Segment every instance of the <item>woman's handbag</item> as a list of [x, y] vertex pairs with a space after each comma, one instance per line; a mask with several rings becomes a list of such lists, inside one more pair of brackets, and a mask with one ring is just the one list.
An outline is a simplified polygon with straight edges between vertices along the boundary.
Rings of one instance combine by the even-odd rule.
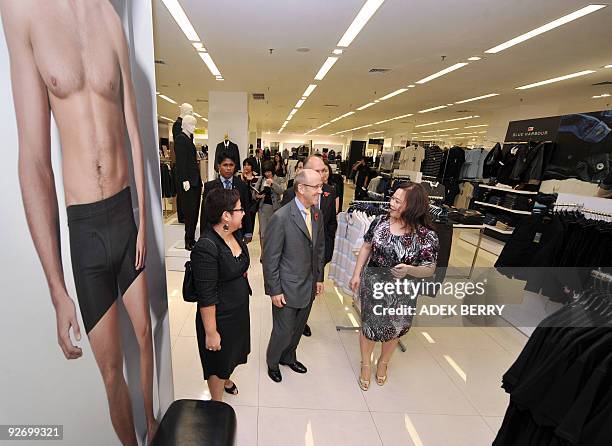
[[182, 290], [183, 298], [186, 302], [194, 303], [198, 301], [198, 297], [194, 281], [194, 277], [192, 268], [191, 261], [187, 261], [185, 264], [185, 271]]

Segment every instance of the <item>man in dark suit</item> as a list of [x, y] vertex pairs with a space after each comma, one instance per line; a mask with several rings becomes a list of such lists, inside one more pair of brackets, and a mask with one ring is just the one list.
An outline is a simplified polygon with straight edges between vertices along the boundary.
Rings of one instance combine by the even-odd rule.
[[263, 154], [263, 150], [259, 148], [254, 151], [255, 152], [254, 156], [249, 158], [249, 162], [253, 167], [253, 171], [258, 175], [256, 176], [261, 176], [262, 174]]
[[[202, 199], [204, 204], [209, 191], [218, 188], [233, 189], [237, 189], [240, 194], [241, 207], [246, 210], [250, 209], [251, 205], [251, 192], [249, 186], [241, 180], [238, 176], [234, 176], [235, 168], [235, 163], [228, 153], [220, 157], [220, 162], [218, 167], [219, 171], [219, 178], [209, 181], [204, 184], [204, 190]], [[242, 221], [242, 231], [246, 243], [251, 243], [254, 224], [252, 220], [249, 212], [245, 212]], [[200, 220], [200, 235], [204, 230], [206, 221], [205, 216], [205, 206], [202, 204]]]
[[306, 373], [308, 369], [296, 358], [296, 351], [315, 297], [323, 292], [324, 258], [324, 231], [321, 211], [316, 207], [322, 188], [321, 176], [311, 169], [305, 169], [295, 177], [294, 185], [296, 198], [274, 213], [269, 223], [265, 236], [266, 242], [263, 255], [263, 268], [265, 292], [272, 299], [273, 326], [266, 354], [269, 378], [278, 383], [283, 379], [278, 364], [288, 366], [297, 373]]
[[193, 116], [187, 115], [182, 121], [182, 130], [176, 137], [174, 143], [174, 147], [176, 162], [176, 171], [178, 189], [177, 194], [181, 199], [181, 203], [183, 208], [185, 223], [185, 249], [191, 250], [195, 244], [195, 232], [197, 224], [201, 197], [202, 185], [196, 152], [196, 147], [192, 141], [191, 136], [195, 130], [196, 120]]
[[[325, 242], [325, 264], [329, 263], [332, 259], [334, 248], [335, 236], [337, 229], [336, 198], [334, 189], [329, 185], [323, 185], [323, 190], [317, 205], [320, 209], [323, 215], [324, 220]], [[304, 163], [304, 169], [312, 169], [322, 176], [327, 168], [321, 158], [313, 155], [308, 157]], [[294, 189], [287, 189], [283, 196], [282, 205], [283, 206], [292, 201], [295, 197]], [[305, 326], [304, 335], [309, 337], [312, 333], [310, 327], [306, 324]]]
[[215, 162], [214, 167], [218, 172], [218, 167], [221, 162], [223, 157], [229, 156], [234, 162], [236, 171], [240, 168], [241, 164], [239, 150], [237, 145], [231, 141], [226, 136], [224, 140], [217, 145], [215, 153]]

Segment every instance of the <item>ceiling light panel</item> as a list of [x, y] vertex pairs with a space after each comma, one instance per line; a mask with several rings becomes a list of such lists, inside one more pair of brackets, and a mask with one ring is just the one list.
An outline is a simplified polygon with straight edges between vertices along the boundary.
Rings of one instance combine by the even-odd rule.
[[476, 61], [481, 60], [481, 57], [475, 56], [468, 58], [469, 61]]
[[298, 100], [298, 101], [295, 106], [296, 109], [301, 107], [305, 101], [305, 99], [302, 99]]
[[425, 124], [416, 125], [415, 128], [428, 126], [433, 125], [435, 125], [443, 122], [445, 121], [435, 121], [437, 122], [423, 123]]
[[482, 124], [480, 125], [476, 125], [466, 126], [463, 128], [472, 128], [485, 127], [489, 125], [487, 124]]
[[419, 111], [418, 113], [422, 113], [421, 114], [433, 111], [443, 109], [448, 107], [446, 105], [442, 105], [440, 106], [434, 107], [427, 109]]
[[369, 103], [364, 105], [356, 109], [359, 111], [366, 109], [372, 106], [373, 105], [375, 105], [375, 102], [371, 102]]
[[367, 0], [353, 21], [349, 26], [337, 45], [339, 47], [348, 47], [378, 9], [385, 0]]
[[604, 93], [600, 95], [596, 95], [592, 97], [594, 99], [610, 97], [611, 95], [607, 93]]
[[520, 90], [528, 89], [557, 82], [574, 78], [579, 77], [597, 72], [593, 70], [586, 70], [579, 72], [570, 74], [554, 78], [519, 87], [515, 89]]
[[551, 30], [570, 22], [597, 11], [606, 7], [608, 5], [596, 4], [592, 4], [578, 10], [544, 25], [512, 39], [497, 46], [485, 51], [485, 53], [495, 54], [532, 38]]
[[162, 0], [162, 1], [180, 28], [189, 41], [193, 42], [201, 41], [193, 26], [190, 22], [188, 18], [183, 9], [177, 0]]
[[333, 54], [337, 55], [341, 55], [343, 52], [343, 50], [341, 49], [334, 49], [333, 52]]
[[317, 86], [316, 84], [310, 84], [306, 89], [302, 96], [302, 97], [307, 98], [314, 90]]
[[384, 96], [378, 99], [381, 101], [383, 101], [393, 97], [402, 93], [408, 90], [407, 88], [401, 88]]
[[319, 81], [323, 79], [328, 72], [338, 60], [338, 57], [333, 57], [329, 56], [326, 60], [321, 67], [318, 72], [315, 76], [315, 80]]
[[218, 77], [222, 76], [219, 70], [212, 59], [212, 58], [209, 53], [199, 52], [198, 54], [204, 62], [208, 68], [209, 70], [214, 76]]
[[355, 113], [356, 112], [353, 111], [346, 113], [336, 118], [331, 120], [330, 123], [332, 123], [344, 118], [351, 115]]
[[493, 97], [498, 96], [500, 95], [496, 93], [493, 94], [489, 94], [476, 97], [460, 101], [455, 102], [455, 104], [461, 104], [475, 101]]
[[166, 120], [170, 122], [173, 122], [173, 120], [165, 116], [159, 115], [158, 117], [162, 119]]
[[418, 84], [424, 84], [432, 80], [437, 78], [468, 65], [468, 63], [458, 63], [456, 64], [451, 66], [445, 69], [431, 75], [416, 82]]
[[157, 96], [173, 104], [177, 104], [177, 102], [169, 97], [165, 95], [161, 94], [160, 94]]
[[471, 119], [481, 117], [478, 115], [472, 115], [474, 116], [469, 116], [465, 117], [450, 119], [442, 121], [444, 122], [453, 122], [458, 121]]

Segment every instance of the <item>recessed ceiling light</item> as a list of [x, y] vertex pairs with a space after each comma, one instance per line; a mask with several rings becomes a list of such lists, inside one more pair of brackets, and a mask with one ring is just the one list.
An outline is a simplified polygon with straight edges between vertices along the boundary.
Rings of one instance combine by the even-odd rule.
[[342, 54], [343, 52], [343, 50], [341, 49], [334, 49], [333, 52], [333, 54], [338, 55]]
[[452, 103], [448, 103], [447, 106], [452, 106], [455, 104]]
[[199, 55], [204, 62], [205, 63], [212, 74], [217, 77], [221, 76], [221, 74], [219, 70], [212, 59], [212, 58], [209, 53], [206, 53], [200, 52]]
[[168, 10], [187, 38], [192, 42], [196, 42], [200, 41], [200, 39], [180, 4], [177, 0], [162, 0], [162, 1]]
[[438, 124], [443, 122], [445, 121], [435, 121], [437, 122], [423, 123], [425, 124], [416, 125], [415, 128], [428, 126]]
[[593, 99], [602, 98], [610, 97], [611, 95], [607, 93], [603, 93], [605, 94], [597, 95], [592, 97]]
[[414, 84], [410, 84], [409, 86], [408, 84], [408, 88], [415, 88], [415, 85]]
[[298, 100], [298, 101], [295, 106], [296, 109], [301, 107], [305, 101], [305, 99], [302, 99]]
[[432, 80], [437, 78], [468, 65], [468, 63], [458, 63], [456, 64], [451, 66], [445, 69], [431, 75], [416, 82], [418, 84], [424, 84]]
[[381, 101], [383, 101], [390, 98], [400, 94], [408, 90], [406, 89], [408, 88], [401, 88], [384, 96], [378, 99]]
[[607, 68], [612, 68], [612, 64], [604, 66], [604, 68], [609, 69]]
[[295, 108], [289, 113], [289, 116], [293, 116], [298, 110], [299, 109]]
[[481, 124], [483, 125], [478, 125], [466, 126], [463, 128], [472, 128], [485, 127], [489, 125], [487, 124]]
[[421, 114], [433, 111], [443, 109], [448, 107], [446, 105], [442, 105], [440, 106], [434, 107], [427, 109], [419, 111], [418, 113], [422, 113]]
[[597, 72], [593, 70], [587, 70], [575, 73], [567, 75], [554, 78], [519, 87], [515, 89], [521, 90], [528, 89], [544, 85], [561, 81], [582, 76], [590, 74]]
[[354, 39], [382, 4], [385, 0], [367, 0], [338, 43], [337, 47], [348, 47]]
[[201, 118], [203, 117], [199, 114], [195, 112], [193, 112], [193, 115], [199, 118]]
[[338, 57], [328, 57], [315, 76], [315, 80], [322, 80], [338, 59]]
[[173, 120], [165, 116], [159, 115], [159, 118], [166, 120], [170, 122], [173, 122]]
[[476, 61], [481, 60], [481, 57], [475, 56], [468, 58], [469, 61]]
[[351, 115], [355, 113], [356, 112], [353, 111], [346, 113], [336, 118], [331, 120], [330, 123], [332, 123], [344, 118]]
[[199, 51], [206, 52], [206, 51], [205, 47], [204, 47], [202, 42], [192, 42], [192, 44], [197, 51]]
[[471, 119], [481, 117], [478, 115], [473, 115], [465, 117], [450, 119], [443, 121], [445, 122], [453, 122], [458, 121]]
[[599, 5], [595, 4], [593, 5], [589, 5], [574, 12], [528, 32], [490, 49], [485, 51], [487, 53], [494, 54], [504, 50], [546, 32], [589, 14], [606, 7], [608, 5]]
[[160, 94], [159, 91], [156, 91], [156, 95], [159, 95]]
[[496, 94], [489, 94], [476, 97], [460, 101], [458, 101], [454, 104], [461, 104], [479, 100], [497, 96], [500, 95], [495, 93]]
[[371, 102], [369, 103], [364, 105], [356, 109], [360, 111], [365, 109], [373, 105], [375, 105], [375, 102]]
[[316, 84], [310, 84], [305, 91], [302, 96], [303, 98], [307, 98], [314, 90], [317, 86]]
[[165, 95], [161, 94], [158, 95], [158, 96], [163, 99], [173, 104], [177, 104], [177, 102], [169, 97]]
[[368, 135], [371, 135], [380, 133], [384, 133], [384, 131], [377, 131], [375, 132], [369, 132]]

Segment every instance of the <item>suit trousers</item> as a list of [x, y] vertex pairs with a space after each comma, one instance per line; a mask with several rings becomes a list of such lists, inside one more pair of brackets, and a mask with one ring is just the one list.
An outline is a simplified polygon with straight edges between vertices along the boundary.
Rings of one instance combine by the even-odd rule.
[[200, 208], [201, 195], [202, 189], [201, 187], [192, 187], [187, 191], [183, 190], [182, 185], [177, 194], [181, 196], [184, 214], [185, 224], [185, 244], [190, 243], [191, 244], [195, 243], [195, 232], [197, 225]]
[[292, 364], [297, 360], [296, 355], [296, 351], [305, 327], [314, 299], [304, 308], [294, 308], [286, 306], [279, 308], [272, 304], [273, 327], [267, 350], [266, 360], [269, 368], [277, 371], [279, 363], [288, 364]]

